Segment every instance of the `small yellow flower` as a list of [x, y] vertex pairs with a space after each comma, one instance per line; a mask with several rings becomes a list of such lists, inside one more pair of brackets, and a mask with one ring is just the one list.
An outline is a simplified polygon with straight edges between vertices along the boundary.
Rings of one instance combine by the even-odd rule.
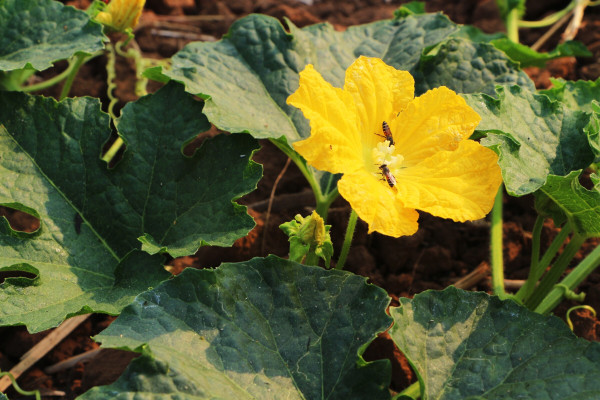
[[[418, 209], [440, 217], [463, 221], [482, 218], [491, 210], [496, 193], [502, 180], [497, 155], [491, 150], [474, 141], [468, 139], [480, 121], [479, 115], [456, 93], [444, 86], [431, 90], [414, 99], [414, 80], [408, 72], [396, 70], [377, 58], [360, 57], [347, 70], [343, 89], [333, 87], [309, 64], [300, 74], [300, 87], [287, 100], [288, 104], [298, 107], [310, 122], [311, 135], [308, 139], [294, 143], [294, 148], [312, 165], [318, 169], [344, 174], [338, 183], [339, 191], [361, 218], [369, 224], [369, 232], [375, 231], [394, 237], [414, 234], [418, 227]], [[385, 120], [393, 136], [393, 145], [385, 137], [382, 126]]]
[[124, 31], [129, 28], [134, 28], [137, 24], [141, 15], [146, 0], [111, 0], [104, 11], [98, 13], [95, 18], [97, 21], [118, 31]]

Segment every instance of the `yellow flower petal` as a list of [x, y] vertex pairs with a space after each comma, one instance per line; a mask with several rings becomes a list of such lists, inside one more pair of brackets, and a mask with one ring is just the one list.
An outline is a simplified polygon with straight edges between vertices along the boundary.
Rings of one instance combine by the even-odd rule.
[[351, 172], [363, 167], [362, 151], [363, 151], [358, 130], [357, 114], [352, 97], [349, 93], [334, 87], [323, 79], [321, 75], [311, 65], [307, 65], [305, 69], [300, 73], [300, 85], [297, 91], [288, 97], [287, 102], [303, 111], [305, 118], [310, 119], [311, 135], [308, 139], [293, 143], [295, 150], [303, 156], [309, 164], [318, 169], [334, 173]]
[[353, 174], [344, 174], [338, 183], [339, 192], [350, 204], [361, 219], [368, 223], [369, 233], [376, 231], [383, 234], [395, 237], [414, 234], [418, 228], [418, 214], [415, 210], [403, 207], [401, 202], [397, 201], [394, 189], [390, 188], [385, 181], [381, 181], [366, 171], [360, 171]]
[[129, 28], [133, 28], [137, 25], [145, 3], [145, 0], [111, 0], [104, 12], [100, 12], [95, 19], [99, 22], [109, 26], [119, 31], [123, 31]]
[[396, 149], [404, 158], [407, 165], [413, 165], [439, 151], [456, 149], [461, 141], [468, 138], [473, 132], [481, 118], [472, 108], [467, 105], [464, 99], [451, 90], [445, 87], [440, 87], [432, 90], [413, 100], [401, 114], [389, 124], [393, 132], [398, 132], [395, 137]]
[[[380, 59], [361, 56], [347, 69], [346, 73], [344, 89], [353, 95], [355, 101], [360, 123], [360, 131], [363, 137], [363, 146], [373, 147], [384, 139], [374, 134], [382, 135], [382, 121], [389, 122], [396, 117], [397, 113], [405, 109], [414, 96], [414, 78], [406, 71], [398, 70], [386, 64]], [[392, 130], [393, 136], [398, 133]]]
[[495, 195], [502, 181], [500, 169], [497, 163], [498, 157], [493, 151], [471, 140], [463, 140], [455, 151], [441, 151], [417, 165], [406, 168], [396, 175], [398, 195], [398, 199], [407, 207], [425, 211], [433, 215], [460, 221], [473, 220], [483, 218], [492, 208], [494, 201]]

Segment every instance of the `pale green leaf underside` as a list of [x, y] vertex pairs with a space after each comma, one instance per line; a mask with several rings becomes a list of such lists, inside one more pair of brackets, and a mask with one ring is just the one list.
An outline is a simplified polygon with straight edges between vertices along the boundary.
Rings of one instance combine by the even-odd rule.
[[[205, 112], [210, 121], [222, 129], [233, 132], [248, 132], [258, 138], [286, 138], [289, 144], [307, 137], [310, 133], [309, 125], [299, 110], [286, 104], [286, 98], [298, 88], [299, 73], [308, 64], [312, 64], [333, 86], [342, 87], [346, 68], [361, 55], [381, 58], [388, 64], [400, 69], [413, 71], [417, 68], [424, 50], [445, 40], [459, 28], [442, 14], [425, 14], [351, 27], [343, 32], [336, 32], [330, 24], [319, 24], [300, 29], [289, 23], [289, 34], [276, 19], [261, 15], [252, 15], [235, 22], [226, 36], [216, 43], [191, 43], [173, 57], [171, 70], [162, 71], [169, 78], [183, 83], [188, 91], [206, 98]], [[436, 70], [426, 78], [438, 85], [460, 88], [464, 82], [456, 82], [462, 79], [470, 79], [470, 89], [493, 88], [493, 84], [507, 82], [521, 84], [521, 76], [510, 61], [498, 50], [493, 49], [506, 65], [507, 71], [497, 79], [489, 73], [467, 75], [457, 70], [453, 77], [453, 69], [464, 67], [459, 63], [449, 63], [444, 59], [431, 61], [435, 65], [446, 62], [443, 73], [450, 69], [449, 75], [441, 74]], [[491, 56], [489, 64], [502, 64], [499, 60]], [[492, 66], [477, 65], [483, 72]], [[488, 62], [479, 60], [480, 65]]]
[[[162, 257], [142, 254], [126, 258], [128, 253], [141, 247], [138, 238], [146, 234], [152, 236], [161, 248], [176, 255], [193, 253], [203, 243], [229, 244], [252, 228], [253, 222], [242, 207], [230, 202], [255, 187], [262, 168], [248, 159], [257, 146], [256, 141], [247, 135], [220, 136], [205, 143], [192, 158], [184, 157], [181, 151], [184, 143], [209, 126], [201, 111], [202, 106], [175, 83], [126, 107], [120, 122], [128, 148], [119, 164], [110, 171], [99, 157], [103, 144], [110, 134], [108, 116], [100, 110], [99, 100], [89, 98], [68, 99], [59, 103], [49, 98], [29, 96], [21, 93], [0, 92], [0, 124], [5, 125], [0, 134], [0, 204], [35, 211], [41, 220], [39, 233], [22, 237], [0, 220], [0, 268], [18, 269], [21, 264], [29, 265], [40, 277], [30, 282], [7, 279], [0, 288], [0, 325], [26, 324], [31, 331], [47, 329], [60, 323], [65, 316], [82, 311], [98, 311], [116, 313], [135, 296], [169, 276], [162, 267]], [[123, 286], [122, 301], [117, 301], [114, 293]]]
[[362, 347], [390, 325], [390, 320], [385, 311], [389, 298], [382, 289], [366, 284], [364, 278], [349, 273], [306, 266], [272, 256], [235, 264], [225, 264], [214, 270], [200, 270], [186, 269], [181, 275], [137, 297], [133, 304], [125, 309], [113, 324], [96, 338], [105, 346], [142, 350], [146, 354], [133, 362], [120, 380], [110, 386], [92, 389], [81, 399], [131, 399], [170, 399], [175, 397], [199, 399], [388, 399], [389, 367], [386, 362], [364, 363], [359, 356]]
[[390, 334], [401, 351], [405, 354], [424, 383], [426, 399], [450, 400], [481, 399], [537, 399], [588, 400], [600, 398], [600, 344], [575, 337], [563, 322], [555, 317], [545, 317], [530, 311], [510, 300], [502, 301], [483, 293], [467, 292], [451, 287], [441, 292], [429, 291], [417, 295], [412, 299], [401, 299], [401, 306], [390, 311], [395, 321]]
[[479, 94], [464, 95], [467, 102], [483, 119], [476, 129], [488, 135], [480, 142], [488, 147], [495, 148], [499, 155], [499, 163], [507, 190], [510, 194], [519, 196], [534, 192], [545, 183], [548, 174], [566, 175], [572, 171], [587, 167], [594, 159], [589, 136], [597, 135], [590, 123], [591, 119], [590, 115], [579, 111], [575, 111], [558, 102], [553, 102], [543, 95], [538, 95], [517, 86], [497, 88], [498, 99]]
[[100, 24], [91, 21], [85, 12], [52, 0], [0, 0], [0, 70], [5, 71], [20, 69], [28, 65], [37, 70], [43, 70], [52, 66], [55, 61], [66, 59], [79, 52], [91, 54], [104, 48], [102, 28]]
[[584, 237], [600, 237], [600, 193], [597, 188], [588, 190], [579, 183], [579, 176], [582, 171], [574, 171], [565, 177], [561, 176], [549, 175], [546, 183], [536, 194], [536, 207], [541, 213], [550, 215], [558, 226], [565, 218], [570, 221], [574, 230], [580, 235]]

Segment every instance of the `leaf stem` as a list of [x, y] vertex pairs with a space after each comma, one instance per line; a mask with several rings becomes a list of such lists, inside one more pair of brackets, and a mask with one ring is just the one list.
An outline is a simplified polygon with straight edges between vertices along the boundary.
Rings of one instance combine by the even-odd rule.
[[572, 290], [576, 287], [600, 265], [600, 246], [598, 246], [582, 261], [563, 280], [560, 287], [554, 287], [535, 309], [535, 312], [542, 314], [547, 314], [557, 306], [564, 296], [564, 289], [561, 287], [564, 286]]
[[342, 270], [347, 258], [350, 248], [356, 225], [357, 221], [357, 213], [352, 208], [349, 218], [345, 236], [341, 252], [337, 263], [335, 269]]
[[[59, 100], [62, 100], [68, 96], [75, 78], [81, 66], [89, 59], [87, 55], [81, 54], [77, 54], [74, 59], [72, 67], [68, 73], [59, 97]], [[71, 67], [71, 65], [68, 66]]]
[[536, 287], [530, 298], [526, 300], [525, 304], [529, 309], [536, 310], [540, 304], [553, 288], [560, 278], [560, 277], [567, 267], [585, 240], [585, 237], [574, 232], [571, 239], [552, 267], [544, 277], [537, 288]]
[[502, 218], [503, 198], [504, 191], [502, 184], [498, 190], [492, 210], [491, 215], [490, 243], [491, 259], [492, 286], [493, 294], [505, 299], [506, 295], [504, 285], [504, 275], [503, 252], [503, 216]]
[[[269, 139], [272, 143], [288, 156], [298, 167], [302, 174], [304, 175], [312, 189], [315, 196], [316, 208], [317, 213], [326, 221], [327, 219], [328, 210], [331, 204], [337, 197], [339, 193], [337, 187], [337, 186], [330, 192], [323, 194], [323, 193], [310, 168], [302, 157], [287, 144], [277, 139]], [[329, 181], [328, 188], [331, 186], [331, 180]]]
[[532, 290], [538, 278], [537, 277], [540, 253], [540, 245], [541, 233], [543, 228], [544, 218], [540, 215], [538, 215], [535, 222], [532, 232], [532, 249], [529, 274], [528, 277], [524, 284], [515, 295], [515, 299], [520, 300], [528, 296]]
[[110, 163], [117, 153], [121, 148], [124, 143], [123, 139], [119, 136], [117, 138], [101, 159], [107, 163], [108, 164]]
[[[523, 287], [519, 290], [515, 296], [517, 299], [523, 301], [528, 299], [534, 291], [535, 284], [541, 277], [546, 269], [554, 258], [569, 235], [572, 231], [570, 224], [566, 224], [554, 239], [549, 247], [544, 254], [541, 260], [535, 262], [535, 267], [534, 264], [534, 248], [532, 248], [532, 257], [531, 266], [528, 279]], [[537, 219], [534, 227], [532, 247], [536, 245], [537, 240], [538, 251], [538, 258], [539, 256], [539, 242], [541, 234], [541, 227], [537, 239], [535, 230], [537, 229], [538, 221]]]
[[510, 40], [516, 43], [519, 43], [519, 11], [517, 8], [513, 8], [508, 14], [505, 23], [506, 25], [507, 35]]
[[527, 28], [539, 28], [552, 25], [561, 19], [565, 15], [575, 8], [578, 2], [577, 0], [573, 0], [563, 9], [552, 14], [540, 20], [536, 21], [531, 21], [517, 20], [518, 27]]

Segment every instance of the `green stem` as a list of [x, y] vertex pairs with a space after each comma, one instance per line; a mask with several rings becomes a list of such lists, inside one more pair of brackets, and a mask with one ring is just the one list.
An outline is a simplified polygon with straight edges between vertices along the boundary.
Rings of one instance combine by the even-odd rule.
[[421, 387], [419, 381], [417, 381], [412, 384], [401, 392], [399, 393], [397, 397], [407, 396], [413, 398], [413, 399], [417, 399], [421, 397]]
[[341, 252], [337, 263], [335, 269], [339, 270], [343, 269], [345, 263], [350, 249], [351, 244], [357, 221], [357, 213], [352, 209], [349, 219], [343, 244]]
[[60, 95], [59, 100], [61, 100], [67, 97], [70, 91], [75, 78], [81, 66], [87, 61], [88, 57], [82, 54], [75, 55], [75, 59], [72, 68], [67, 76]]
[[539, 28], [552, 25], [561, 19], [565, 15], [575, 8], [578, 2], [577, 0], [573, 0], [565, 8], [550, 15], [538, 21], [531, 21], [517, 20], [518, 27], [527, 28]]
[[510, 40], [516, 43], [519, 43], [519, 16], [518, 14], [519, 12], [517, 8], [513, 8], [509, 13], [505, 22], [506, 25], [507, 35]]
[[[544, 254], [541, 260], [537, 261], [534, 268], [533, 257], [532, 253], [532, 266], [529, 273], [529, 276], [524, 286], [520, 289], [516, 295], [517, 300], [526, 301], [531, 295], [535, 288], [535, 284], [541, 277], [556, 255], [567, 238], [572, 233], [571, 224], [565, 224], [559, 233], [554, 239], [549, 247]], [[539, 236], [536, 240], [535, 230], [534, 226], [534, 241], [533, 245], [535, 245], [535, 241], [537, 241], [539, 247]], [[539, 223], [536, 219], [536, 225]]]
[[516, 300], [521, 300], [529, 294], [533, 289], [538, 278], [534, 278], [537, 274], [540, 254], [540, 245], [541, 233], [543, 228], [544, 218], [538, 214], [532, 232], [532, 250], [529, 274], [525, 283], [514, 296]]
[[561, 254], [548, 272], [544, 277], [529, 299], [524, 304], [530, 309], [536, 309], [553, 288], [560, 278], [560, 277], [578, 251], [585, 240], [584, 237], [575, 233]]
[[39, 391], [40, 390], [27, 391], [23, 390], [17, 383], [12, 373], [8, 372], [0, 372], [0, 378], [4, 376], [8, 376], [11, 381], [12, 385], [16, 391], [20, 394], [24, 396], [35, 396], [36, 400], [41, 400], [41, 395]]
[[491, 257], [492, 288], [493, 294], [494, 294], [502, 298], [506, 297], [504, 286], [504, 275], [503, 252], [503, 220], [502, 213], [503, 191], [503, 186], [501, 185], [497, 193], [491, 215], [490, 243]]
[[124, 142], [120, 136], [119, 136], [107, 151], [102, 158], [102, 160], [106, 162], [107, 164], [110, 163], [117, 153], [121, 148], [124, 143]]
[[272, 143], [288, 156], [298, 167], [302, 174], [304, 175], [312, 189], [315, 196], [316, 206], [316, 211], [326, 222], [328, 210], [331, 204], [339, 194], [337, 187], [324, 195], [318, 183], [315, 179], [314, 175], [303, 158], [288, 145], [276, 139], [269, 139]]
[[[563, 285], [572, 290], [573, 290], [588, 276], [600, 265], [600, 246], [598, 246], [575, 268], [567, 276], [560, 284]], [[554, 287], [535, 309], [535, 312], [542, 314], [547, 314], [559, 304], [564, 295], [564, 289], [560, 287]]]

